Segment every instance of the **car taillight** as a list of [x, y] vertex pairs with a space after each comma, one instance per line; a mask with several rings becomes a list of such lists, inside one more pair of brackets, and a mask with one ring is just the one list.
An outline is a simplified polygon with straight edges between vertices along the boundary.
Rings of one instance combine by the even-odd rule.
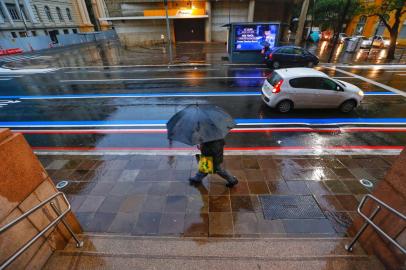
[[272, 90], [272, 93], [276, 93], [275, 94], [280, 92], [281, 90], [281, 85], [283, 84], [283, 80], [280, 80], [274, 87]]
[[269, 58], [271, 61], [272, 57], [272, 53], [271, 52], [268, 56], [268, 60]]

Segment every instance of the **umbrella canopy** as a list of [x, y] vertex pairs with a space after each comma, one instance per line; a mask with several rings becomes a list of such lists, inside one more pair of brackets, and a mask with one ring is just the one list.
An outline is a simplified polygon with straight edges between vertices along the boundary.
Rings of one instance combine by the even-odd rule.
[[184, 143], [190, 145], [194, 145], [206, 142], [222, 139], [228, 134], [229, 130], [235, 126], [235, 123], [233, 119], [229, 114], [219, 107], [214, 105], [190, 105], [174, 115], [167, 123], [168, 135], [168, 139]]

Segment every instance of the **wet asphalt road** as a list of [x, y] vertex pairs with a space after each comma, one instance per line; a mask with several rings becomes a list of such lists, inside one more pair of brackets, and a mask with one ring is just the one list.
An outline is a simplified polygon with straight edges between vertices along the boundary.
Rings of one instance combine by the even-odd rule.
[[28, 59], [6, 64], [28, 68], [63, 67], [45, 74], [0, 74], [0, 125], [24, 132], [30, 144], [38, 150], [87, 150], [91, 148], [122, 150], [175, 149], [188, 147], [179, 143], [170, 144], [166, 138], [164, 124], [172, 115], [189, 104], [215, 104], [227, 110], [240, 124], [227, 138], [227, 147], [239, 150], [312, 149], [346, 151], [350, 154], [363, 149], [380, 153], [384, 151], [399, 151], [406, 143], [406, 66], [353, 66], [339, 65], [334, 68], [321, 64], [318, 69], [338, 79], [355, 84], [366, 92], [364, 103], [351, 114], [343, 114], [333, 110], [298, 110], [286, 115], [278, 113], [264, 105], [259, 94], [262, 81], [271, 72], [263, 66], [230, 65], [220, 60], [225, 54], [220, 46], [211, 45], [196, 53], [193, 49], [178, 55], [178, 59], [189, 61], [190, 55], [199, 60], [187, 65], [165, 66], [158, 57], [163, 52], [151, 50], [124, 51], [116, 44], [95, 47], [87, 46], [58, 52], [55, 56], [42, 54]]

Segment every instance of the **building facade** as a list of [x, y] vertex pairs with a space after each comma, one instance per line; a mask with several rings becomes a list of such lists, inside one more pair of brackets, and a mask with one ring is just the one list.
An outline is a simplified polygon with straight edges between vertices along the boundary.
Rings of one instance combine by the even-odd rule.
[[[56, 40], [56, 35], [68, 34], [98, 30], [105, 30], [110, 28], [108, 22], [97, 22], [98, 18], [103, 17], [107, 15], [103, 0], [37, 0], [0, 0], [0, 38], [10, 39], [39, 36], [45, 35], [50, 36], [52, 40]], [[93, 24], [91, 19], [93, 17]]]
[[[365, 15], [361, 14], [354, 17], [349, 24], [346, 30], [346, 34], [350, 36], [355, 35], [362, 35], [368, 37], [372, 37], [376, 33], [385, 37], [391, 37], [388, 31], [384, 25], [377, 16], [371, 16], [369, 17]], [[398, 43], [401, 44], [406, 45], [406, 13], [404, 13], [401, 18], [401, 24], [399, 28]], [[394, 14], [392, 13], [389, 20], [390, 24], [392, 24], [394, 20]], [[374, 1], [378, 4], [382, 3], [382, 0], [371, 0]]]
[[[195, 41], [208, 42], [215, 41], [226, 42], [228, 33], [226, 25], [235, 22], [264, 22], [275, 21], [288, 24], [291, 18], [291, 8], [295, 0], [180, 0], [168, 0], [168, 14], [170, 21], [170, 30], [172, 40], [176, 42]], [[127, 45], [134, 45], [142, 43], [159, 43], [166, 39], [166, 14], [164, 0], [106, 0], [107, 6], [110, 16], [101, 19], [112, 23], [121, 40]]]

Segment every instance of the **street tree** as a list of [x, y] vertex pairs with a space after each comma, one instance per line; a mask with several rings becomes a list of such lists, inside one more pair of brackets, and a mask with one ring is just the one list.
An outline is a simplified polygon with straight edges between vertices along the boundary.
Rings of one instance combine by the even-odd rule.
[[[361, 9], [360, 8], [359, 12], [365, 15], [370, 17], [375, 16], [379, 17], [380, 20], [387, 29], [390, 34], [390, 44], [388, 50], [387, 59], [394, 59], [395, 52], [397, 39], [398, 38], [399, 28], [401, 24], [401, 19], [402, 15], [406, 12], [406, 7], [405, 0], [383, 0], [381, 4], [374, 3], [364, 2], [360, 5]], [[393, 14], [393, 20], [390, 20], [390, 15]]]
[[347, 0], [316, 0], [313, 2], [314, 6], [314, 19], [313, 24], [319, 26], [321, 30], [333, 30], [333, 35], [338, 34], [341, 28], [340, 22], [345, 22], [343, 23], [348, 24], [349, 20], [353, 17], [357, 10], [357, 0], [350, 0], [350, 5], [348, 10], [343, 19], [343, 10], [346, 5]]

